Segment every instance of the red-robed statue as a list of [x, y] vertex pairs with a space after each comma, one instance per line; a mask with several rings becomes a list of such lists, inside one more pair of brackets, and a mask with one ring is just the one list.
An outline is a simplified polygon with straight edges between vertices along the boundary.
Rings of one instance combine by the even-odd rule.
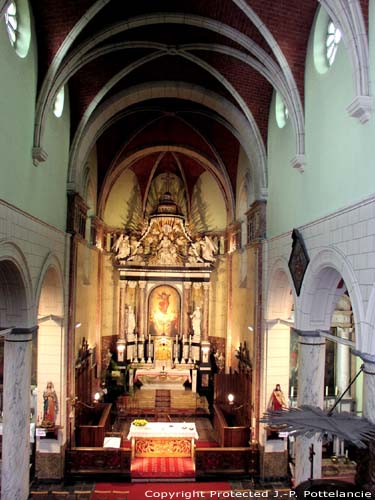
[[280, 384], [277, 384], [275, 388], [272, 393], [268, 406], [268, 410], [281, 410], [287, 408], [288, 406], [281, 388]]

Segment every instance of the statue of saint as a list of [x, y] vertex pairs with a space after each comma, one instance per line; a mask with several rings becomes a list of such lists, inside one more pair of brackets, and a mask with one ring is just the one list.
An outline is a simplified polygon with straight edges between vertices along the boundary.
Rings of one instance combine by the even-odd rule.
[[57, 396], [52, 382], [48, 382], [46, 388], [43, 393], [43, 397], [44, 401], [43, 406], [43, 414], [42, 427], [47, 427], [51, 428], [54, 427], [56, 418], [58, 411], [58, 405]]
[[129, 237], [130, 236], [121, 234], [117, 240], [116, 241], [113, 247], [114, 251], [117, 252], [117, 256], [116, 254], [117, 259], [126, 259], [130, 254], [130, 248]]
[[288, 407], [283, 392], [282, 392], [280, 384], [277, 384], [274, 390], [273, 391], [267, 407], [270, 410], [274, 410], [276, 411], [284, 409]]
[[210, 262], [214, 262], [216, 260], [213, 254], [217, 252], [217, 247], [213, 244], [212, 240], [207, 236], [204, 236], [203, 240], [200, 240], [200, 244], [202, 251], [202, 255], [203, 259]]
[[136, 324], [135, 314], [132, 306], [130, 304], [128, 307], [128, 314], [127, 331], [127, 335], [129, 336], [133, 335], [135, 330]]
[[194, 336], [196, 339], [200, 337], [201, 331], [201, 311], [199, 306], [197, 306], [193, 313], [189, 316], [192, 320], [192, 329], [193, 327]]

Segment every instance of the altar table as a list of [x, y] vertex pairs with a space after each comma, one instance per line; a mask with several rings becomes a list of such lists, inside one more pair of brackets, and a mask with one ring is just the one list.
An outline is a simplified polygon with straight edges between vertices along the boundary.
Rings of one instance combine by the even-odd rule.
[[190, 457], [194, 457], [194, 442], [199, 436], [194, 422], [177, 422], [173, 423], [169, 422], [150, 422], [143, 426], [136, 426], [132, 423], [130, 429], [127, 439], [132, 441], [132, 458], [137, 457], [171, 456]]
[[137, 369], [135, 375], [134, 382], [139, 381], [143, 384], [141, 389], [184, 389], [184, 384], [186, 381], [191, 382], [190, 370], [186, 369], [172, 369], [168, 370], [148, 369]]

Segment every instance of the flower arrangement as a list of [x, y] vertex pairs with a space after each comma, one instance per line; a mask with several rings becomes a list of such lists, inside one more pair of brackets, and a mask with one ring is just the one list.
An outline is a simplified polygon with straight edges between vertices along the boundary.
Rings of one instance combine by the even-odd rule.
[[144, 419], [135, 419], [132, 423], [133, 425], [138, 426], [144, 426], [148, 424], [148, 421]]

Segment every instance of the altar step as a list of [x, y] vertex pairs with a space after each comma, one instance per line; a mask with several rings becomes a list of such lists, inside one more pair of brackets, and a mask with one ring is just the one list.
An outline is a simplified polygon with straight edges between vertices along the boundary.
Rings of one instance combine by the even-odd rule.
[[209, 416], [209, 409], [207, 399], [203, 396], [188, 390], [173, 390], [161, 389], [159, 390], [137, 391], [131, 396], [120, 396], [116, 403], [118, 417], [126, 419], [129, 417], [149, 418], [153, 418], [157, 412], [163, 411], [172, 417], [187, 419], [196, 416]]
[[135, 482], [155, 480], [163, 480], [168, 479], [168, 481], [190, 481], [195, 480], [195, 468], [193, 460], [191, 458], [183, 457], [146, 457], [148, 458], [137, 457], [132, 460], [131, 469], [131, 480]]

